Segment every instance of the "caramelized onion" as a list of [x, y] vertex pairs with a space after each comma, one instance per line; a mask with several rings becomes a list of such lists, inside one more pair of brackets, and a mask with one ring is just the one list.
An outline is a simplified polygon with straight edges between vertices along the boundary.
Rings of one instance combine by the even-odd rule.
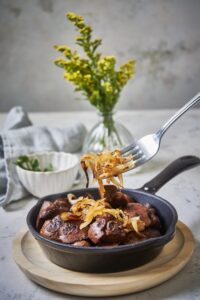
[[140, 232], [144, 231], [145, 227], [145, 222], [141, 220], [139, 216], [137, 216], [132, 218], [131, 219], [131, 223], [134, 230], [138, 235], [143, 236], [145, 236]]
[[104, 151], [100, 153], [94, 154], [96, 153], [90, 153], [86, 154], [81, 157], [81, 164], [84, 171], [86, 175], [87, 181], [87, 187], [88, 185], [89, 179], [87, 171], [89, 169], [92, 171], [93, 177], [98, 183], [101, 197], [103, 197], [105, 192], [103, 181], [105, 179], [108, 184], [112, 183], [120, 188], [124, 187], [123, 186], [123, 182], [122, 173], [134, 167], [133, 156], [129, 155], [125, 157], [122, 154], [120, 150], [117, 149], [113, 151]]

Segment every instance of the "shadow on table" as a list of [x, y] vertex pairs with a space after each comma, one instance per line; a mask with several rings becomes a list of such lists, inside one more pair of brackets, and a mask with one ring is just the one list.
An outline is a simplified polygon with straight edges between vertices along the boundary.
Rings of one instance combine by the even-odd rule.
[[35, 199], [36, 202], [39, 200], [30, 196], [28, 196], [20, 200], [12, 202], [7, 206], [3, 208], [6, 212], [8, 212], [22, 210], [28, 205], [29, 205], [30, 200]]

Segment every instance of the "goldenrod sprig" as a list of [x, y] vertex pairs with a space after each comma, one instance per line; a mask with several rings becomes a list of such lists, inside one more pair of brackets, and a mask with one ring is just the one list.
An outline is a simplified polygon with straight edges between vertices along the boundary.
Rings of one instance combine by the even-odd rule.
[[120, 66], [119, 70], [116, 70], [116, 60], [114, 56], [102, 56], [102, 54], [96, 51], [103, 41], [100, 39], [92, 39], [92, 30], [91, 26], [85, 23], [83, 17], [70, 12], [67, 15], [68, 20], [72, 22], [79, 34], [76, 38], [76, 44], [83, 48], [83, 49], [87, 57], [81, 57], [76, 50], [74, 52], [68, 45], [57, 45], [53, 47], [63, 54], [64, 58], [60, 58], [56, 59], [55, 64], [63, 69], [64, 69], [64, 78], [75, 85], [75, 91], [81, 91], [85, 97], [89, 100], [91, 104], [101, 111], [102, 113], [111, 112], [118, 100], [121, 91], [128, 81], [134, 74], [135, 68], [135, 60], [129, 60], [125, 65]]

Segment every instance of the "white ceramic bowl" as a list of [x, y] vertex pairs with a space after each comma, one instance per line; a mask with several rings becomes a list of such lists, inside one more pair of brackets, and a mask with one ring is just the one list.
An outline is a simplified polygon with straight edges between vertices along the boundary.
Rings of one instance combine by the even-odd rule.
[[73, 154], [61, 152], [44, 152], [40, 153], [35, 153], [26, 156], [30, 157], [34, 157], [38, 159], [39, 164], [42, 169], [46, 167], [51, 163], [53, 166], [55, 171], [43, 172], [38, 172], [26, 170], [18, 166], [16, 166], [17, 171], [20, 181], [25, 188], [29, 192], [36, 197], [40, 198], [45, 196], [51, 194], [61, 193], [66, 191], [71, 188], [76, 178], [79, 166], [79, 160], [77, 156]]

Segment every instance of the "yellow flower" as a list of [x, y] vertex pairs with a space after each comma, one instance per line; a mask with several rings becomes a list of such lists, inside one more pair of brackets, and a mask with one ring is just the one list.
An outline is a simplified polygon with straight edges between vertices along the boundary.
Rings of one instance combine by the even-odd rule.
[[99, 91], [98, 90], [94, 90], [92, 93], [92, 95], [90, 96], [90, 100], [93, 104], [96, 100], [97, 99], [101, 98], [100, 97]]
[[108, 72], [106, 71], [113, 69], [115, 64], [116, 60], [114, 56], [107, 56], [102, 58], [98, 61], [97, 66], [98, 66], [100, 71]]
[[64, 78], [70, 81], [72, 81], [76, 83], [78, 83], [78, 82], [82, 76], [81, 77], [80, 71], [77, 71], [72, 73], [66, 72], [64, 74]]
[[76, 44], [82, 47], [85, 56], [83, 57], [66, 45], [56, 45], [55, 49], [63, 53], [64, 59], [58, 58], [55, 62], [56, 65], [64, 69], [64, 78], [75, 85], [75, 91], [82, 91], [83, 95], [89, 100], [91, 104], [97, 107], [101, 111], [112, 111], [119, 98], [120, 93], [122, 89], [135, 72], [135, 61], [131, 60], [116, 69], [116, 58], [112, 55], [104, 56], [96, 49], [101, 45], [102, 39], [92, 39], [92, 30], [91, 26], [85, 23], [83, 17], [71, 12], [69, 12], [66, 16], [73, 24], [78, 32], [78, 36], [76, 38]]
[[88, 85], [91, 81], [91, 75], [89, 74], [87, 74], [83, 76], [84, 82], [88, 83]]
[[117, 63], [116, 62], [116, 60], [115, 56], [107, 56], [103, 59], [106, 59], [104, 60], [113, 64]]
[[91, 27], [88, 25], [85, 26], [79, 30], [80, 33], [84, 35], [87, 35], [91, 33], [92, 31]]
[[114, 91], [113, 90], [112, 86], [110, 82], [104, 82], [101, 84], [104, 89], [105, 89], [106, 93], [110, 94]]
[[63, 53], [67, 58], [71, 58], [72, 53], [70, 47], [69, 47], [65, 45], [55, 45], [54, 48], [58, 51]]
[[136, 62], [133, 60], [128, 61], [126, 64], [125, 64], [120, 67], [120, 71], [124, 72], [130, 79], [134, 73], [134, 66]]
[[70, 75], [73, 75], [67, 72], [64, 73], [64, 78], [70, 81], [72, 80], [72, 76]]
[[80, 59], [80, 55], [76, 52], [78, 51], [74, 51], [72, 55], [73, 59], [75, 60], [79, 60]]
[[75, 40], [79, 42], [82, 41], [80, 42], [84, 41], [84, 37], [80, 36], [76, 36], [78, 37], [75, 37]]
[[70, 63], [68, 62], [62, 58], [59, 58], [55, 60], [54, 63], [58, 66], [62, 68], [64, 68]]
[[64, 52], [66, 48], [66, 46], [64, 45], [54, 45], [54, 47], [57, 51]]
[[99, 60], [97, 64], [97, 66], [98, 66], [100, 70], [106, 71], [108, 69], [109, 65], [104, 58], [103, 58]]
[[120, 71], [118, 72], [117, 77], [119, 83], [121, 87], [125, 85], [130, 78], [134, 75], [135, 71], [135, 63], [137, 63], [133, 60], [131, 60], [129, 61], [125, 64], [120, 67]]
[[81, 29], [81, 27], [82, 29], [85, 25], [83, 21], [78, 21], [76, 24], [77, 27]]
[[83, 21], [83, 17], [76, 14], [72, 12], [70, 12], [66, 14], [67, 17], [70, 21], [75, 22], [82, 22]]

